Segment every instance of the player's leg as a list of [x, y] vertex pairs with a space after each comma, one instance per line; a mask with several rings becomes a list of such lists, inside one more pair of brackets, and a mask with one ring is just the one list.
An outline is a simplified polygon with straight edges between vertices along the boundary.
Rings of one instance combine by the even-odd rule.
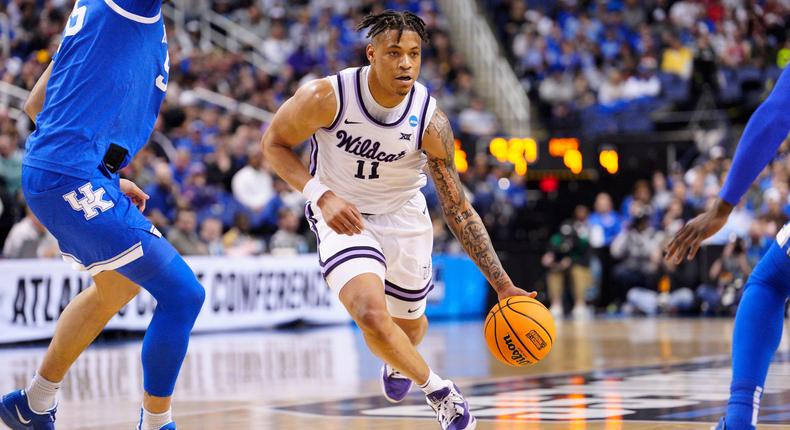
[[90, 345], [101, 332], [112, 317], [125, 305], [139, 293], [140, 287], [113, 270], [100, 273], [93, 277], [95, 283], [72, 300], [66, 307], [58, 320], [53, 338], [38, 369], [37, 375], [38, 381], [34, 380], [27, 390], [31, 405], [35, 411], [44, 411], [54, 405], [55, 398], [48, 395], [52, 391], [41, 385], [59, 384], [65, 377], [68, 370], [81, 353]]
[[363, 273], [353, 278], [344, 285], [340, 291], [339, 298], [361, 330], [369, 349], [376, 355], [387, 363], [394, 367], [411, 380], [423, 382], [428, 381], [430, 374], [430, 370], [427, 364], [417, 351], [410, 339], [406, 334], [393, 320], [388, 311], [385, 299], [383, 283], [378, 275], [371, 273]]
[[408, 319], [393, 317], [393, 320], [397, 326], [401, 328], [410, 340], [413, 346], [417, 346], [421, 343], [428, 329], [428, 321], [426, 315], [422, 315], [416, 319]]
[[[35, 428], [48, 428], [54, 421], [54, 413], [57, 403], [57, 394], [68, 370], [80, 354], [91, 344], [113, 316], [139, 292], [139, 286], [113, 271], [101, 273], [94, 277], [95, 284], [81, 293], [67, 305], [57, 322], [55, 333], [36, 374], [25, 389], [6, 395], [0, 405], [0, 417], [12, 428], [29, 422]], [[16, 408], [22, 409], [17, 413]]]
[[172, 422], [171, 405], [171, 398], [181, 366], [186, 355], [190, 334], [205, 299], [205, 291], [190, 268], [165, 239], [159, 238], [152, 238], [146, 247], [144, 256], [118, 269], [119, 272], [145, 289], [157, 300], [157, 306], [144, 338], [142, 349], [142, 358], [145, 394], [140, 426], [140, 430], [159, 429]]
[[783, 327], [785, 303], [790, 294], [790, 256], [775, 242], [752, 273], [747, 283], [741, 302], [737, 311], [733, 336], [732, 355], [733, 377], [731, 387], [731, 393], [726, 416], [726, 430], [753, 430], [756, 426], [759, 410], [759, 406], [769, 366], [781, 339]]

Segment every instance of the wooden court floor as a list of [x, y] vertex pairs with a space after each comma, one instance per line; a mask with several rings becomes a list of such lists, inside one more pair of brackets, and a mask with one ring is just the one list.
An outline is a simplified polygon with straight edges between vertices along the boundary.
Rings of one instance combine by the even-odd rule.
[[[420, 349], [437, 374], [452, 378], [466, 394], [479, 421], [477, 428], [483, 430], [599, 430], [708, 429], [724, 410], [728, 390], [731, 320], [619, 319], [559, 323], [556, 347], [545, 361], [528, 368], [508, 368], [493, 360], [485, 346], [479, 322], [434, 324]], [[390, 405], [381, 397], [378, 382], [379, 362], [366, 349], [358, 331], [346, 326], [319, 329], [212, 334], [194, 336], [177, 389], [174, 411], [180, 429], [257, 430], [263, 429], [390, 430], [434, 430], [439, 428], [417, 389], [402, 404]], [[57, 424], [58, 430], [133, 430], [141, 396], [140, 341], [136, 341], [104, 342], [92, 347], [75, 366], [64, 384]], [[784, 339], [764, 395], [760, 429], [790, 429], [790, 354]], [[4, 393], [25, 383], [34, 372], [43, 351], [42, 347], [7, 348], [0, 348], [0, 388]]]

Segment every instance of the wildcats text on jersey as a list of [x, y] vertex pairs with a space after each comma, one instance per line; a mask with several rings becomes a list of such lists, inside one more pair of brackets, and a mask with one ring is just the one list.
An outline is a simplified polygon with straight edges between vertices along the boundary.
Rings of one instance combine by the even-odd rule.
[[344, 130], [338, 130], [336, 134], [338, 141], [337, 148], [342, 148], [345, 152], [365, 158], [378, 161], [389, 162], [393, 162], [401, 159], [406, 156], [406, 151], [402, 151], [397, 154], [392, 154], [379, 150], [382, 145], [379, 141], [375, 141], [371, 139], [364, 138], [357, 136], [353, 136]]

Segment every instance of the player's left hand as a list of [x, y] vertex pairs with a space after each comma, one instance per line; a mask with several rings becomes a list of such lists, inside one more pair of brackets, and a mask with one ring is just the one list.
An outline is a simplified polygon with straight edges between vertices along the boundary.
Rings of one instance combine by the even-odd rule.
[[137, 186], [136, 184], [129, 180], [125, 179], [120, 179], [120, 189], [124, 195], [126, 195], [132, 202], [140, 211], [140, 212], [144, 212], [146, 206], [146, 202], [150, 197]]
[[536, 291], [528, 292], [515, 286], [510, 286], [503, 290], [498, 292], [498, 298], [500, 301], [509, 297], [520, 296], [526, 296], [534, 299], [537, 295]]
[[694, 218], [678, 231], [674, 237], [667, 245], [665, 249], [665, 260], [679, 265], [685, 257], [690, 261], [695, 257], [703, 241], [717, 232], [725, 225], [734, 206], [720, 199], [719, 198], [714, 205], [709, 210]]

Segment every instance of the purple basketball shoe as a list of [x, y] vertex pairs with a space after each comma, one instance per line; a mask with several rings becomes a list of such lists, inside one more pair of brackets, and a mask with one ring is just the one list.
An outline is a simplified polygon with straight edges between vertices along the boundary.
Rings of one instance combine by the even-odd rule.
[[448, 380], [448, 386], [428, 394], [426, 398], [428, 405], [436, 412], [438, 420], [443, 430], [473, 430], [476, 426], [476, 420], [470, 413], [468, 402], [465, 400], [457, 386]]
[[400, 403], [408, 394], [412, 385], [412, 381], [388, 365], [384, 364], [381, 371], [382, 377], [381, 377], [383, 392], [386, 399], [392, 403]]

